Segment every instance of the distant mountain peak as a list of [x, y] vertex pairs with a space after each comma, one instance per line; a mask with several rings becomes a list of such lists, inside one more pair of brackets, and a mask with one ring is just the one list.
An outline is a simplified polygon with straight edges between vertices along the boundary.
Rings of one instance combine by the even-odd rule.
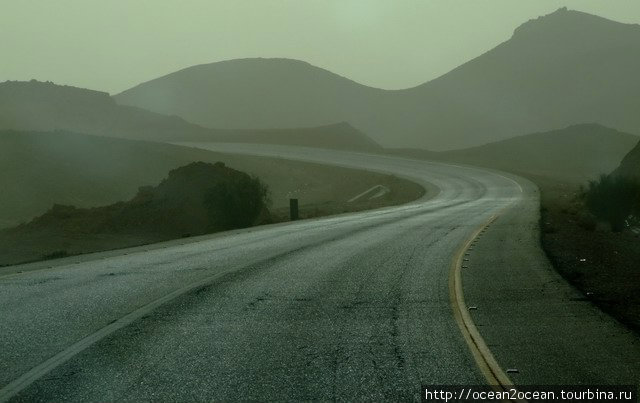
[[562, 7], [551, 13], [530, 20], [524, 23], [515, 29], [513, 37], [516, 39], [533, 35], [537, 36], [542, 35], [552, 36], [569, 35], [575, 35], [579, 36], [584, 34], [601, 35], [601, 33], [615, 29], [631, 27], [637, 27], [637, 24], [627, 24], [607, 19], [599, 16], [576, 10], [571, 10], [566, 7]]
[[240, 58], [218, 61], [193, 66], [180, 70], [199, 69], [207, 69], [216, 68], [222, 66], [232, 66], [235, 68], [240, 65], [243, 66], [256, 66], [260, 67], [269, 66], [294, 66], [318, 68], [305, 61], [301, 60], [281, 57], [248, 57], [246, 58]]

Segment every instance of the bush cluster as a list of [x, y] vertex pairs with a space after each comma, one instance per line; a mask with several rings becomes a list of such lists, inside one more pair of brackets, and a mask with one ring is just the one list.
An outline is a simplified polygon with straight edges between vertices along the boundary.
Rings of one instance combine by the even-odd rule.
[[612, 231], [619, 232], [623, 230], [625, 226], [625, 221], [632, 215], [638, 215], [640, 212], [640, 182], [634, 179], [617, 175], [601, 175], [598, 180], [590, 181], [587, 187], [582, 192], [582, 197], [587, 208], [595, 217], [610, 224]]
[[268, 192], [267, 187], [258, 178], [245, 175], [233, 181], [220, 182], [208, 190], [205, 195], [204, 203], [212, 222], [214, 222], [222, 228], [227, 229], [247, 227], [253, 225], [255, 221], [262, 211], [266, 208]]

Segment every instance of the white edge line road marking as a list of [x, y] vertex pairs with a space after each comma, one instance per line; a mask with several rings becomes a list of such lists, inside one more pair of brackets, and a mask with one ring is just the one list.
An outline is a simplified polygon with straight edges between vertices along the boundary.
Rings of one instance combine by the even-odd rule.
[[160, 306], [180, 296], [198, 288], [209, 284], [218, 278], [235, 271], [232, 269], [226, 271], [204, 278], [172, 292], [145, 305], [137, 309], [82, 339], [38, 365], [34, 367], [16, 379], [0, 389], [0, 403], [6, 402], [36, 381], [57, 367], [63, 364], [100, 340], [125, 327], [142, 317], [150, 313]]
[[[174, 291], [135, 310], [95, 332], [87, 336], [41, 363], [0, 389], [0, 403], [6, 402], [49, 372], [68, 361], [100, 340], [125, 327], [164, 304], [199, 287], [207, 285], [220, 277], [233, 271], [233, 269], [204, 278]], [[450, 297], [454, 310], [454, 316], [473, 355], [477, 364], [491, 385], [496, 385], [503, 388], [514, 385], [500, 367], [477, 330], [468, 312], [464, 307], [460, 270], [462, 257], [472, 242], [482, 230], [495, 220], [495, 215], [488, 223], [480, 227], [467, 242], [463, 245], [455, 256], [451, 267], [449, 281]], [[523, 190], [519, 183], [512, 179], [502, 175], [496, 174], [516, 184], [522, 194]], [[454, 166], [454, 164], [442, 164]]]

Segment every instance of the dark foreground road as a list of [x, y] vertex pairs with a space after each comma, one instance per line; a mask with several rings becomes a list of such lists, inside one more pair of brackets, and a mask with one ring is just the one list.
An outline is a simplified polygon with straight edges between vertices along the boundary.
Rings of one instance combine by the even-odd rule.
[[[421, 384], [479, 384], [486, 383], [453, 316], [449, 288], [450, 266], [455, 254], [475, 230], [495, 214], [534, 213], [523, 207], [535, 202], [535, 189], [527, 182], [484, 170], [368, 155], [277, 147], [227, 146], [226, 151], [257, 152], [394, 173], [437, 186], [438, 194], [403, 206], [234, 232], [226, 235], [169, 243], [162, 248], [139, 248], [114, 256], [107, 254], [61, 260], [52, 268], [28, 271], [35, 266], [5, 268], [0, 285], [0, 401], [182, 401], [259, 400], [375, 400], [407, 401], [419, 399]], [[619, 346], [622, 355], [638, 354], [638, 345]], [[500, 253], [489, 241], [486, 250], [475, 250], [486, 256]], [[633, 362], [622, 373], [637, 375]], [[608, 382], [623, 379], [604, 374], [601, 379]], [[501, 230], [508, 236], [511, 227], [504, 225]], [[483, 326], [491, 326], [489, 317]]]

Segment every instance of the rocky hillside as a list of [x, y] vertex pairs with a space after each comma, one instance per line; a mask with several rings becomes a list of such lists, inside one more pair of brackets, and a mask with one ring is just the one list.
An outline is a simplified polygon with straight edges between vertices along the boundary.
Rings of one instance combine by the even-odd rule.
[[640, 143], [639, 143], [623, 158], [621, 163], [614, 173], [620, 175], [635, 178], [640, 180]]

